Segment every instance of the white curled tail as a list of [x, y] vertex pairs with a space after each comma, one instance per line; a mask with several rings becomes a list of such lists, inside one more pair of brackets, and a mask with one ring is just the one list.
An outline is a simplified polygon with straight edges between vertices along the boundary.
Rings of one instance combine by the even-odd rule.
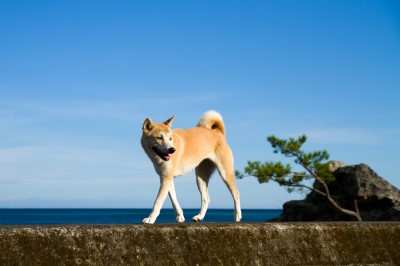
[[199, 127], [203, 127], [215, 130], [219, 130], [225, 137], [225, 128], [222, 117], [218, 112], [212, 110], [204, 113], [200, 119], [197, 125]]

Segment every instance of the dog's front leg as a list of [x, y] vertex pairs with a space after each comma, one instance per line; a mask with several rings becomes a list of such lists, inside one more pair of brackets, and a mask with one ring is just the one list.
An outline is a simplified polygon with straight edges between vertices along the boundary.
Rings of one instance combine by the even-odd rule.
[[176, 218], [176, 222], [179, 223], [183, 223], [185, 220], [182, 209], [181, 208], [177, 200], [174, 184], [173, 180], [172, 182], [171, 180], [171, 185], [169, 190], [169, 194], [174, 210]]
[[169, 176], [165, 177], [160, 177], [161, 179], [161, 183], [160, 188], [151, 213], [148, 218], [146, 218], [141, 222], [144, 224], [153, 224], [160, 213], [160, 210], [166, 198], [172, 182], [173, 176]]

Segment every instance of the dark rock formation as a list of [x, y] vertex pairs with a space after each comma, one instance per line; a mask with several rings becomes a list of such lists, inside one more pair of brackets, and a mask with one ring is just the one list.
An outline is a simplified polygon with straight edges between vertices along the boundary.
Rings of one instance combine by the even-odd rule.
[[[355, 207], [354, 200], [357, 200], [358, 207], [363, 221], [400, 221], [400, 191], [374, 172], [367, 164], [361, 164], [357, 165], [335, 167], [333, 173], [336, 179], [335, 181], [327, 182], [331, 196], [341, 207], [355, 211]], [[284, 210], [281, 216], [270, 220], [278, 222], [285, 221], [356, 221], [355, 217], [343, 213], [337, 210], [324, 196], [312, 191], [302, 200], [295, 200], [287, 202], [283, 205]], [[325, 192], [321, 184], [315, 180], [313, 187], [321, 191]]]

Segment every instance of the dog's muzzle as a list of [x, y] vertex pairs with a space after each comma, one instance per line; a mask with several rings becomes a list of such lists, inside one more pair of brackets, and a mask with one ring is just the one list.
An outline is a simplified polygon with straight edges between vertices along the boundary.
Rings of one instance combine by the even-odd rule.
[[172, 147], [168, 149], [168, 153], [167, 154], [162, 152], [162, 151], [157, 148], [158, 147], [153, 146], [152, 148], [153, 150], [162, 160], [167, 161], [169, 160], [171, 156], [169, 155], [175, 152], [176, 151], [175, 148]]

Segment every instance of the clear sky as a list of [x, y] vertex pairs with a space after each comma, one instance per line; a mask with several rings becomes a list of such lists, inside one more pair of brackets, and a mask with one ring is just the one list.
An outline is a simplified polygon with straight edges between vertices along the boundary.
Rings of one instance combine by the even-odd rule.
[[[266, 137], [273, 134], [281, 138], [294, 137], [305, 134], [309, 137], [304, 149], [309, 151], [327, 149], [332, 159], [341, 160], [348, 164], [366, 163], [396, 187], [400, 188], [399, 160], [400, 138], [400, 5], [398, 1], [127, 1], [97, 1], [0, 1], [0, 207], [112, 207], [151, 208], [158, 190], [159, 180], [151, 163], [140, 146], [141, 127], [146, 117], [160, 122], [177, 115], [172, 127], [187, 128], [194, 126], [205, 110], [217, 110], [224, 117], [228, 141], [235, 157], [235, 169], [243, 170], [247, 160], [280, 161], [282, 156], [273, 153]], [[270, 183], [260, 185], [254, 177], [236, 181], [244, 208], [281, 208], [285, 201], [304, 197], [299, 194], [289, 194], [282, 188]], [[198, 208], [200, 204], [194, 173], [175, 179], [178, 200], [183, 208]], [[233, 208], [232, 198], [216, 172], [210, 182], [211, 208]], [[164, 207], [172, 207], [168, 198]]]

